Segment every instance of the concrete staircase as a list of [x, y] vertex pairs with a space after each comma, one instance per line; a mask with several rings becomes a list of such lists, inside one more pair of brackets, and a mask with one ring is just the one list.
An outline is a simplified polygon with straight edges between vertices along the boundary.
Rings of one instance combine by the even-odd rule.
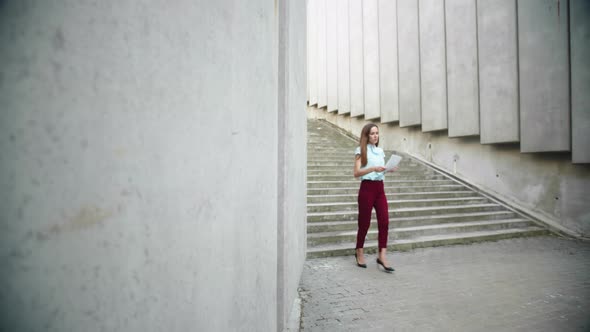
[[[389, 203], [390, 227], [389, 250], [409, 250], [414, 248], [489, 241], [515, 237], [546, 235], [551, 233], [536, 223], [466, 187], [441, 173], [406, 155], [399, 154], [404, 156], [398, 171], [386, 174], [385, 187]], [[307, 206], [308, 258], [332, 256], [354, 255], [357, 225], [357, 196], [360, 182], [352, 176], [353, 170], [354, 150], [358, 140], [325, 120], [308, 120], [308, 187]], [[377, 251], [377, 227], [374, 213], [365, 244], [365, 252], [372, 253]], [[386, 151], [386, 159], [391, 155], [392, 151]]]

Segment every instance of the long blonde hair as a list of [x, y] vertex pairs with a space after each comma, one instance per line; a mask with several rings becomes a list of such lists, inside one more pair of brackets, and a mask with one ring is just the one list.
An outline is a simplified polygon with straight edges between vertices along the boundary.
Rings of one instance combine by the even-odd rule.
[[[362, 129], [359, 142], [361, 153], [361, 165], [362, 167], [366, 165], [368, 161], [367, 160], [367, 145], [369, 141], [369, 136], [370, 132], [373, 127], [378, 127], [375, 123], [370, 123], [365, 125]], [[379, 141], [377, 141], [376, 146], [378, 146]]]

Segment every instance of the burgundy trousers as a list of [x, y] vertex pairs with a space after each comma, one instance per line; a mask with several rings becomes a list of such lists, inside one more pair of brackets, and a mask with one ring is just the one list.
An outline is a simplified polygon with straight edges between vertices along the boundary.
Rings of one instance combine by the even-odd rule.
[[358, 226], [356, 248], [363, 248], [365, 240], [370, 224], [371, 216], [373, 208], [375, 207], [378, 225], [378, 249], [387, 248], [389, 219], [388, 210], [388, 204], [384, 189], [384, 185], [383, 181], [376, 181], [362, 180], [358, 196]]

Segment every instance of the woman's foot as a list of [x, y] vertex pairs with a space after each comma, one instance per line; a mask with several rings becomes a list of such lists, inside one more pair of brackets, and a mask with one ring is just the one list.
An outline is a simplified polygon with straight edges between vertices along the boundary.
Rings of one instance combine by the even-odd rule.
[[362, 248], [360, 249], [356, 249], [355, 253], [355, 257], [357, 265], [358, 266], [364, 268], [368, 267], [367, 266], [365, 262], [364, 257], [363, 249]]
[[381, 265], [386, 272], [392, 272], [396, 270], [387, 264], [386, 257], [386, 249], [381, 249], [379, 252], [377, 260], [377, 264]]

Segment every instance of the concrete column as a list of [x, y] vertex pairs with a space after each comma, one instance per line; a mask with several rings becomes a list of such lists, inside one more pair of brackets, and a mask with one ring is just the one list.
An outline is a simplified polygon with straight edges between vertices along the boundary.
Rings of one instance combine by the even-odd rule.
[[590, 163], [590, 65], [590, 2], [586, 0], [570, 0], [570, 23], [571, 73], [572, 141], [572, 161], [575, 163]]
[[568, 14], [568, 1], [536, 0], [518, 0], [518, 17], [520, 113], [521, 152], [569, 151], [571, 147], [569, 55]]
[[363, 0], [363, 49], [364, 71], [364, 82], [365, 120], [380, 118], [380, 86], [379, 81], [380, 77], [379, 54], [379, 25], [378, 0]]
[[477, 5], [478, 40], [479, 60], [480, 135], [481, 143], [485, 144], [494, 143], [519, 142], [518, 86], [516, 4], [516, 0], [478, 0]]
[[383, 0], [379, 0], [379, 6], [378, 10], [379, 14], [379, 46], [380, 76], [380, 90], [381, 122], [386, 123], [395, 121], [399, 121], [399, 102], [398, 85], [397, 22], [397, 1]]
[[[0, 47], [0, 147], [0, 235], [1, 331], [277, 331], [294, 296], [305, 253], [305, 167], [305, 131], [304, 2], [291, 0], [276, 5], [268, 1], [205, 1], [143, 2], [127, 0], [31, 1], [4, 1], [0, 6], [0, 42], [11, 47]], [[290, 16], [283, 10], [291, 5]], [[278, 206], [282, 197], [285, 211]]]
[[447, 73], [448, 93], [448, 133], [449, 137], [455, 137], [475, 135], [479, 135], [479, 96], [477, 38], [477, 21], [476, 0], [446, 0], [445, 4]]
[[363, 115], [365, 111], [364, 92], [364, 75], [363, 44], [363, 6], [362, 0], [349, 0], [349, 21], [350, 25], [349, 27], [350, 39], [349, 43], [350, 55], [350, 87], [351, 116], [356, 116]]
[[398, 42], [398, 59], [399, 81], [399, 93], [400, 127], [412, 126], [421, 124], [420, 69], [419, 36], [418, 7], [418, 0], [397, 0]]
[[346, 114], [350, 113], [350, 59], [349, 36], [349, 0], [337, 0], [338, 26], [338, 55], [337, 53], [338, 61], [338, 114]]
[[312, 0], [317, 2], [317, 25], [318, 29], [317, 40], [317, 52], [318, 62], [317, 71], [318, 97], [318, 107], [327, 107], [327, 21], [327, 15], [326, 0]]
[[338, 0], [326, 0], [326, 6], [327, 38], [326, 37], [327, 49], [327, 111], [336, 111], [338, 107], [338, 54], [337, 56], [338, 49], [337, 40], [338, 36], [337, 13], [337, 4]]
[[308, 13], [307, 11], [308, 23], [307, 25], [308, 29], [307, 39], [308, 51], [308, 78], [309, 104], [312, 105], [317, 105], [318, 101], [318, 82], [317, 78], [318, 64], [318, 51], [317, 44], [318, 36], [317, 2], [314, 0], [307, 0]]
[[436, 0], [419, 0], [420, 59], [422, 130], [426, 132], [445, 129], [447, 128], [447, 99], [446, 76], [445, 26], [444, 13], [444, 1]]

